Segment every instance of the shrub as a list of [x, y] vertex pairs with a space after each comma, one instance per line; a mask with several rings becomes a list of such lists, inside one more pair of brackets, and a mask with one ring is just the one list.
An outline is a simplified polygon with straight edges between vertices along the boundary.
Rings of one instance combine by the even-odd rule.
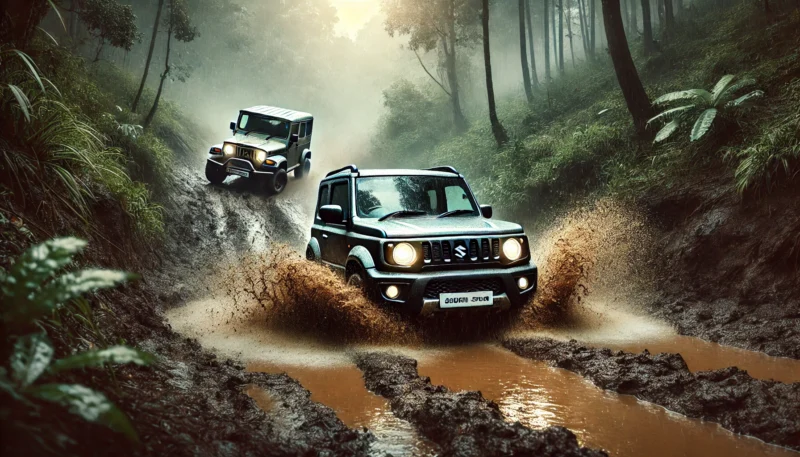
[[800, 170], [800, 117], [772, 127], [768, 127], [760, 134], [755, 142], [746, 148], [737, 150], [730, 150], [726, 153], [726, 157], [738, 159], [738, 164], [735, 170], [735, 180], [737, 190], [742, 193], [750, 189], [758, 189], [764, 187], [768, 193], [776, 181], [778, 176], [782, 174], [790, 178], [795, 177]]

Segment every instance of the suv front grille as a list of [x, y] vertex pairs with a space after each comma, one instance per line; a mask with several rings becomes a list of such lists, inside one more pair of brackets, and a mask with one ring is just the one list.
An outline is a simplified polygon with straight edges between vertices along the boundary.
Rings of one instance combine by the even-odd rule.
[[422, 242], [422, 252], [425, 265], [426, 264], [438, 265], [448, 263], [458, 264], [471, 263], [479, 263], [495, 261], [500, 258], [500, 240], [496, 238], [474, 238], [472, 239], [458, 239]]
[[438, 299], [440, 294], [445, 293], [458, 293], [469, 292], [492, 291], [496, 296], [505, 292], [503, 281], [499, 278], [482, 278], [480, 279], [450, 280], [433, 280], [428, 283], [424, 292], [424, 298], [429, 299]]

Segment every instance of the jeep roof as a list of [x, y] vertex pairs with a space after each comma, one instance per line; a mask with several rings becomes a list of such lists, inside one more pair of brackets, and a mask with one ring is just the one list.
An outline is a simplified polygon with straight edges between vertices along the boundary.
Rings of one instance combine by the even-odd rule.
[[359, 177], [388, 176], [430, 176], [445, 177], [462, 176], [452, 167], [437, 167], [426, 169], [370, 169], [360, 170], [354, 165], [349, 165], [339, 169], [329, 172], [322, 181], [324, 182], [333, 179], [352, 176]]
[[258, 114], [268, 116], [293, 122], [313, 119], [313, 116], [309, 113], [303, 112], [282, 108], [263, 105], [258, 105], [246, 109], [242, 109], [241, 112], [245, 113]]

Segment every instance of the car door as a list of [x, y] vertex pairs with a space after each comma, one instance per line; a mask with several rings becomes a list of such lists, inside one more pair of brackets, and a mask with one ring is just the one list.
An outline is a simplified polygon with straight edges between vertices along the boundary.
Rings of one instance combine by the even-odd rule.
[[301, 151], [300, 147], [301, 139], [300, 141], [301, 134], [300, 136], [301, 123], [293, 123], [291, 127], [290, 140], [291, 142], [292, 135], [297, 135], [299, 141], [292, 142], [290, 146], [287, 151], [287, 163], [288, 167], [293, 167], [297, 165], [299, 156]]
[[323, 258], [329, 236], [326, 231], [325, 223], [319, 215], [319, 208], [330, 203], [329, 185], [326, 183], [319, 186], [318, 199], [311, 231], [311, 236], [317, 240], [320, 250], [320, 258]]
[[345, 179], [331, 182], [330, 187], [330, 205], [338, 205], [342, 207], [344, 219], [342, 223], [338, 224], [326, 223], [321, 235], [323, 240], [320, 242], [325, 244], [325, 248], [321, 250], [322, 259], [326, 262], [343, 267], [349, 252], [347, 245], [347, 229], [351, 215], [349, 185], [349, 180]]

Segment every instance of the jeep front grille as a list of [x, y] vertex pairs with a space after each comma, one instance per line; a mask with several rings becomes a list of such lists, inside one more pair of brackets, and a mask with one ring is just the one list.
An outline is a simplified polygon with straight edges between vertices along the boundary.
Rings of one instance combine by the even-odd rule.
[[253, 154], [254, 150], [251, 148], [244, 147], [240, 146], [237, 146], [237, 152], [236, 156], [251, 159], [253, 158]]
[[496, 238], [474, 238], [472, 239], [457, 239], [434, 241], [426, 241], [422, 243], [422, 253], [425, 264], [432, 264], [434, 265], [448, 263], [458, 264], [467, 263], [478, 263], [495, 261], [500, 258], [500, 240]]
[[469, 292], [492, 291], [496, 296], [505, 292], [503, 281], [499, 278], [482, 278], [480, 279], [450, 280], [433, 280], [428, 283], [424, 292], [424, 298], [429, 299], [438, 299], [440, 294], [445, 293], [458, 293]]

